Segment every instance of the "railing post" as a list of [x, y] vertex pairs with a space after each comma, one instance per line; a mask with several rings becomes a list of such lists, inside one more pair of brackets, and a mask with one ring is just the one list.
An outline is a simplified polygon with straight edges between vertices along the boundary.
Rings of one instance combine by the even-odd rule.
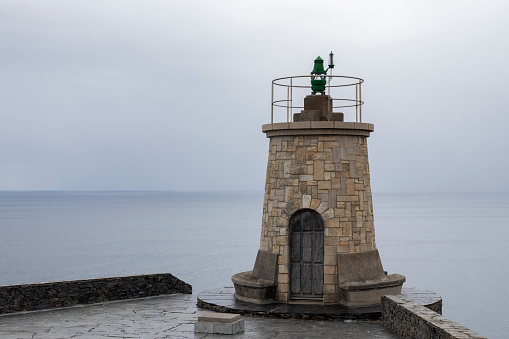
[[293, 78], [290, 78], [290, 118], [293, 122]]
[[271, 124], [273, 124], [273, 117], [274, 101], [274, 81], [272, 81], [271, 96]]
[[356, 113], [356, 122], [358, 122], [358, 113], [359, 107], [358, 92], [358, 88], [359, 84], [357, 82], [355, 85], [356, 99], [355, 103]]
[[289, 122], [289, 108], [290, 92], [290, 87], [287, 87], [287, 98], [286, 102], [287, 114], [287, 122]]
[[359, 97], [360, 101], [359, 112], [359, 122], [362, 122], [362, 104], [361, 87], [361, 82], [359, 82]]

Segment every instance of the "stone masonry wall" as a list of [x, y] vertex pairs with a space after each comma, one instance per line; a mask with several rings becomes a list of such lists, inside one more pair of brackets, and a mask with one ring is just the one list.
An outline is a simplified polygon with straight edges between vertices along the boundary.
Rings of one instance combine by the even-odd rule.
[[382, 318], [384, 325], [388, 327], [402, 338], [425, 339], [433, 339], [435, 338], [448, 339], [472, 338], [481, 339], [485, 337], [457, 323], [446, 318], [438, 313], [401, 296], [383, 296], [381, 305], [382, 311]]
[[320, 213], [325, 222], [324, 275], [324, 302], [335, 302], [339, 300], [337, 289], [337, 271], [336, 254], [365, 251], [376, 249], [374, 232], [367, 145], [366, 137], [355, 135], [298, 135], [290, 136], [279, 135], [270, 137], [269, 153], [264, 200], [260, 249], [266, 251], [278, 254], [278, 279], [277, 300], [289, 301], [289, 235], [288, 224], [291, 217], [296, 211], [306, 208], [312, 209]]
[[192, 286], [169, 274], [165, 274], [158, 274], [118, 277], [70, 281], [63, 281], [33, 284], [0, 286], [0, 314], [71, 306], [78, 304], [89, 304], [117, 300], [129, 299], [167, 294], [180, 293], [192, 294]]

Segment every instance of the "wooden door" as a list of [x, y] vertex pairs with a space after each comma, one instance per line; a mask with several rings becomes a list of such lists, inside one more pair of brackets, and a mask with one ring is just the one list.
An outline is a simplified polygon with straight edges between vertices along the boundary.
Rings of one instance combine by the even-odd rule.
[[313, 210], [306, 209], [298, 212], [293, 215], [290, 221], [289, 227], [290, 235], [290, 283], [291, 299], [323, 299], [323, 273], [324, 251], [324, 223], [320, 214]]

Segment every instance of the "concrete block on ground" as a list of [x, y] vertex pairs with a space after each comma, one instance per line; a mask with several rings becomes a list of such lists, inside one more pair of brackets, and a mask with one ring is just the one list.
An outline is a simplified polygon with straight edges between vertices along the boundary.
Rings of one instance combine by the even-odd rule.
[[207, 313], [198, 317], [198, 320], [195, 324], [194, 328], [196, 333], [200, 333], [223, 334], [230, 335], [244, 332], [245, 327], [244, 322], [241, 318], [239, 314], [219, 313]]

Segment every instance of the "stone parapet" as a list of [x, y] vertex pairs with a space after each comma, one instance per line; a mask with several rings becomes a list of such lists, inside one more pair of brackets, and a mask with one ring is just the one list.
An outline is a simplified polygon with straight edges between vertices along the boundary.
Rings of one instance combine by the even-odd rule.
[[62, 281], [32, 284], [0, 286], [0, 314], [72, 306], [79, 304], [89, 304], [109, 301], [130, 299], [167, 294], [181, 293], [192, 294], [192, 286], [168, 273], [163, 274], [157, 274], [117, 277], [69, 281]]
[[387, 295], [382, 297], [382, 302], [381, 306], [382, 312], [382, 318], [384, 325], [403, 338], [427, 339], [430, 338], [455, 339], [466, 338], [485, 339], [487, 338], [457, 323], [446, 318], [440, 314], [418, 303], [403, 296], [393, 295]]

